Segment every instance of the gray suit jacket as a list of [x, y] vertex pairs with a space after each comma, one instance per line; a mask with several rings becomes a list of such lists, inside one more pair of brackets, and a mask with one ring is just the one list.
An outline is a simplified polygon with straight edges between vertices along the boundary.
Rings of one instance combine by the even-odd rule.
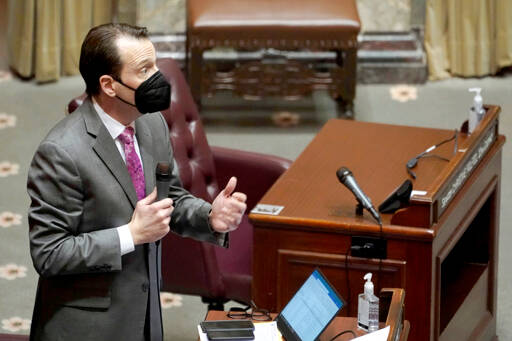
[[[158, 263], [158, 250], [154, 243], [136, 246], [135, 251], [121, 257], [119, 239], [116, 227], [128, 223], [132, 216], [137, 198], [130, 176], [114, 141], [96, 113], [90, 99], [86, 99], [76, 111], [59, 122], [41, 143], [30, 166], [27, 187], [31, 202], [29, 210], [30, 248], [34, 267], [40, 275], [36, 297], [31, 332], [31, 340], [142, 340], [148, 299], [158, 300], [158, 295], [148, 295], [155, 283], [159, 283], [159, 265], [150, 267]], [[173, 166], [169, 196], [173, 199], [175, 207], [170, 225], [172, 230], [180, 235], [214, 243], [219, 243], [208, 222], [210, 204], [191, 195], [182, 188], [169, 139], [168, 128], [160, 112], [144, 115], [135, 122], [145, 177], [147, 195], [155, 187], [155, 168], [158, 161], [169, 161]], [[154, 308], [158, 303], [158, 310], [151, 309], [151, 319], [160, 321], [159, 302], [152, 302]]]

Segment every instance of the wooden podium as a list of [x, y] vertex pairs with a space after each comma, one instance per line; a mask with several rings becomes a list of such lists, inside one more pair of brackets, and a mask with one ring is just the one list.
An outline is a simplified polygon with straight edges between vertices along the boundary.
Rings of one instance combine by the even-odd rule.
[[[455, 131], [336, 120], [330, 120], [289, 169], [262, 198], [260, 203], [285, 207], [276, 215], [251, 213], [250, 218], [254, 225], [253, 298], [259, 307], [279, 312], [315, 267], [319, 267], [347, 302], [348, 307], [342, 310], [343, 316], [357, 316], [357, 295], [363, 291], [363, 275], [368, 272], [373, 272], [376, 293], [383, 287], [405, 288], [405, 318], [411, 322], [410, 340], [492, 340], [496, 334], [496, 296], [502, 146], [506, 139], [498, 133], [499, 106], [486, 106], [487, 114], [473, 134], [459, 133], [457, 140], [445, 144], [432, 152], [450, 160], [434, 157], [420, 158], [414, 170], [418, 178], [413, 181], [414, 194], [408, 207], [391, 214], [383, 214], [382, 230], [366, 210], [362, 217], [355, 213], [356, 199], [338, 180], [335, 172], [342, 166], [349, 168], [362, 189], [372, 200], [376, 207], [405, 180], [410, 178], [405, 167], [407, 161], [431, 146], [452, 136]], [[351, 257], [351, 247], [359, 237], [380, 237], [386, 240], [386, 258]]]

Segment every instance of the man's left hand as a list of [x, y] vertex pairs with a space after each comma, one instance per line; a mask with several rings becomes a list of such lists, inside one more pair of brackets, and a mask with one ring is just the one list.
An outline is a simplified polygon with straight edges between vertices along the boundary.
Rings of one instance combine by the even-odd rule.
[[231, 177], [225, 188], [220, 192], [213, 202], [210, 214], [210, 223], [212, 228], [217, 232], [223, 233], [233, 231], [239, 226], [246, 208], [246, 201], [247, 197], [244, 193], [238, 192], [234, 192], [237, 182], [237, 177]]

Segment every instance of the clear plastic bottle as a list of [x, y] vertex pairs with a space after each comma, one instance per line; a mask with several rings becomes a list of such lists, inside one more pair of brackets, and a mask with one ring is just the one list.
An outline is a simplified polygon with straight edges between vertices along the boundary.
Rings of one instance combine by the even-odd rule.
[[379, 298], [374, 295], [374, 286], [371, 280], [372, 276], [372, 273], [368, 273], [363, 277], [366, 281], [364, 287], [364, 293], [359, 295], [358, 306], [358, 327], [365, 330], [369, 332], [375, 331], [379, 329]]
[[473, 106], [470, 108], [468, 124], [468, 131], [471, 135], [485, 115], [485, 110], [483, 107], [483, 100], [481, 94], [481, 88], [470, 88], [469, 91], [471, 92], [475, 92], [475, 96], [473, 102]]

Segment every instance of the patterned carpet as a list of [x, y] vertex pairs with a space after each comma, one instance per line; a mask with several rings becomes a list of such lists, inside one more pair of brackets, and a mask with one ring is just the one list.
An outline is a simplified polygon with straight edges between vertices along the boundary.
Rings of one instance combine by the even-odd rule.
[[[38, 85], [31, 81], [22, 81], [2, 73], [0, 80], [0, 312], [0, 333], [28, 334], [37, 280], [37, 275], [32, 267], [28, 247], [28, 228], [26, 212], [29, 202], [25, 188], [28, 166], [38, 144], [51, 127], [64, 115], [64, 107], [68, 100], [84, 91], [80, 77], [61, 78], [60, 82]], [[241, 149], [273, 154], [292, 159], [296, 158], [326, 120], [335, 116], [336, 107], [324, 93], [315, 93], [313, 97], [296, 102], [268, 101], [261, 103], [248, 103], [222, 95], [205, 100], [203, 116], [210, 144], [229, 147], [235, 144]], [[467, 91], [467, 87], [482, 86], [485, 103], [502, 105], [500, 128], [503, 135], [512, 136], [512, 76], [499, 78], [457, 79], [432, 83], [416, 87], [408, 86], [360, 85], [357, 90], [356, 115], [357, 120], [452, 129], [460, 126], [465, 119], [473, 97]], [[199, 298], [164, 293], [162, 299], [166, 340], [197, 340], [196, 324], [204, 318], [206, 310]], [[501, 217], [498, 299], [498, 333], [500, 340], [512, 340], [512, 253], [506, 251], [507, 245], [512, 241], [511, 210], [503, 209]], [[509, 141], [504, 148], [502, 191], [502, 209], [512, 205], [512, 180], [508, 176], [512, 170], [512, 148]]]

